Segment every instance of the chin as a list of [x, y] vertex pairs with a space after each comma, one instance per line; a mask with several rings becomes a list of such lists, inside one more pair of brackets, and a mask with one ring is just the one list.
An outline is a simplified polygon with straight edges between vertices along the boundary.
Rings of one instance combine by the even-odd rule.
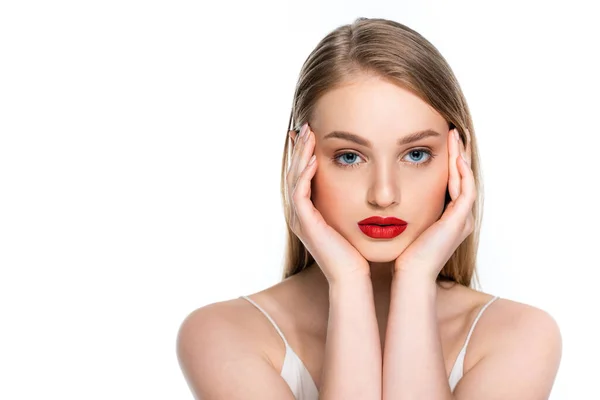
[[378, 242], [373, 240], [369, 242], [353, 243], [353, 245], [366, 260], [373, 263], [385, 263], [394, 262], [404, 250], [405, 246], [397, 240], [380, 241]]

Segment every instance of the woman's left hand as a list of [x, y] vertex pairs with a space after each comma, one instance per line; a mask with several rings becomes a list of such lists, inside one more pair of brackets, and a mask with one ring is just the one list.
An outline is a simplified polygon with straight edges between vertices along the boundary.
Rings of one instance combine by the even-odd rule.
[[460, 244], [473, 232], [474, 224], [473, 205], [477, 195], [474, 177], [471, 167], [471, 143], [469, 131], [465, 132], [467, 142], [464, 150], [457, 133], [453, 128], [448, 135], [449, 163], [449, 174], [448, 189], [451, 199], [441, 217], [410, 244], [395, 261], [394, 274], [415, 274], [434, 281], [445, 264]]

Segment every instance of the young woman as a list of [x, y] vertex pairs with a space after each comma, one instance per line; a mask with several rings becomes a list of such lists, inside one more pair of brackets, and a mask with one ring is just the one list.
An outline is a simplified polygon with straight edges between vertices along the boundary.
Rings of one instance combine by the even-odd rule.
[[194, 396], [201, 399], [361, 399], [470, 399], [537, 400], [549, 397], [561, 357], [561, 335], [553, 317], [538, 308], [487, 294], [473, 288], [482, 205], [480, 170], [476, 139], [468, 106], [453, 72], [437, 49], [414, 30], [393, 21], [361, 18], [330, 33], [317, 45], [303, 66], [296, 89], [282, 164], [282, 191], [288, 229], [287, 255], [282, 282], [255, 294], [205, 306], [191, 313], [181, 325], [177, 342], [180, 365]]

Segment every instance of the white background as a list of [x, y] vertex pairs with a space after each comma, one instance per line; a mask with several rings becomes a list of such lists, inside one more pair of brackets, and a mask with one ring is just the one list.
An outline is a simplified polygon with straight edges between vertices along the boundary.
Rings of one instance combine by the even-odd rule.
[[284, 245], [284, 223], [279, 192], [280, 163], [294, 88], [301, 64], [323, 35], [361, 16], [394, 19], [420, 32], [442, 52], [459, 79], [473, 115], [482, 157], [486, 200], [479, 258], [482, 291], [545, 309], [559, 322], [563, 337], [563, 358], [551, 399], [599, 398], [598, 256], [599, 78], [597, 15], [586, 2], [366, 1], [230, 2], [114, 1], [3, 1], [0, 10], [0, 399], [192, 399], [176, 359], [175, 343], [178, 326], [191, 311], [206, 304], [256, 292], [279, 281]]

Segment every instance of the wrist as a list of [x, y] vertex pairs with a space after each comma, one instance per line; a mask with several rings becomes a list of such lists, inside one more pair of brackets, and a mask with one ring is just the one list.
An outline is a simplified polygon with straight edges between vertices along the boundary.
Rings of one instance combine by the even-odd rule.
[[412, 271], [401, 271], [396, 273], [395, 273], [392, 279], [392, 290], [396, 295], [400, 294], [401, 297], [416, 298], [427, 298], [433, 301], [437, 298], [438, 290], [437, 282], [424, 274], [423, 273], [419, 274]]
[[359, 286], [367, 283], [370, 285], [372, 284], [371, 279], [370, 271], [368, 269], [364, 271], [358, 271], [347, 273], [343, 275], [336, 277], [332, 277], [327, 280], [330, 287], [345, 287], [359, 285]]
[[396, 266], [393, 271], [393, 280], [409, 280], [417, 284], [422, 283], [426, 284], [428, 283], [435, 284], [437, 279], [437, 275], [432, 277], [431, 270], [427, 268], [404, 267], [400, 267]]

